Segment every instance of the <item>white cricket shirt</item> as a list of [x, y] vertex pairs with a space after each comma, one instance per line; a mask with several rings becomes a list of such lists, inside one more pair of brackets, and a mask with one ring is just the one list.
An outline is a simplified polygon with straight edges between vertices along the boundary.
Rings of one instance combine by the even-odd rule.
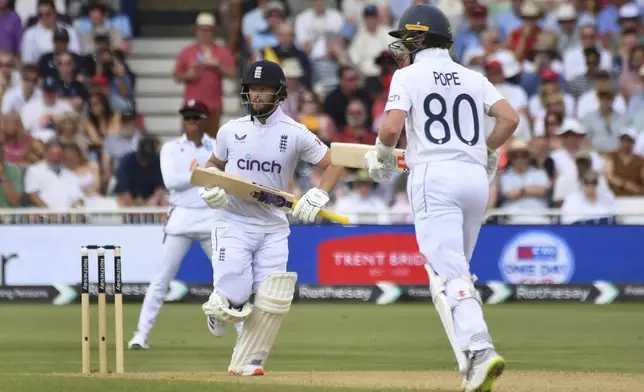
[[407, 111], [406, 128], [407, 141], [406, 160], [410, 168], [425, 163], [456, 160], [487, 166], [486, 134], [484, 128], [484, 115], [488, 114], [489, 108], [503, 97], [484, 75], [455, 63], [451, 58], [448, 51], [443, 49], [426, 49], [416, 53], [414, 63], [395, 72], [390, 87], [386, 111], [394, 109]]
[[[297, 163], [301, 160], [315, 165], [324, 157], [328, 149], [318, 138], [303, 125], [284, 114], [280, 107], [268, 118], [266, 124], [261, 124], [257, 119], [251, 120], [249, 116], [229, 121], [218, 131], [215, 152], [216, 159], [226, 162], [225, 172], [240, 176], [262, 185], [288, 192], [289, 184], [293, 177]], [[242, 200], [229, 194], [229, 203], [227, 207], [216, 211], [218, 220], [231, 222], [249, 232], [274, 232], [288, 229], [288, 222], [285, 212], [273, 206]]]

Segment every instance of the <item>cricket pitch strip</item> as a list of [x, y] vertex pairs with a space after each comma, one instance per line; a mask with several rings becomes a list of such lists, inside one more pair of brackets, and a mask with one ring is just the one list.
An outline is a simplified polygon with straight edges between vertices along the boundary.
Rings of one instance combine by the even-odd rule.
[[[435, 390], [456, 391], [461, 384], [457, 372], [437, 371], [385, 371], [381, 372], [373, 371], [371, 372], [268, 372], [264, 377], [234, 377], [224, 373], [190, 372], [103, 374], [95, 373], [89, 376], [69, 373], [49, 373], [50, 377], [84, 377], [118, 379], [162, 380], [172, 381], [213, 381], [244, 384], [305, 386], [316, 387], [372, 388], [386, 389], [390, 388], [416, 390]], [[495, 385], [494, 392], [631, 392], [644, 386], [644, 375], [623, 373], [559, 372], [535, 371], [531, 372], [519, 371], [507, 371]]]

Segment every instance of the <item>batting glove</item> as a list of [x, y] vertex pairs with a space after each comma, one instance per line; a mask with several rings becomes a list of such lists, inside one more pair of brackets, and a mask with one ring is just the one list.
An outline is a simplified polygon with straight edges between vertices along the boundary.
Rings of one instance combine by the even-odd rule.
[[370, 178], [374, 181], [380, 183], [390, 183], [396, 166], [396, 158], [392, 155], [384, 159], [378, 155], [376, 151], [370, 151], [365, 154], [365, 167]]
[[228, 204], [228, 197], [226, 191], [219, 187], [217, 187], [210, 189], [202, 187], [199, 190], [200, 197], [213, 209], [225, 208]]
[[311, 223], [315, 221], [315, 219], [320, 211], [329, 201], [329, 195], [324, 190], [317, 188], [312, 188], [298, 201], [291, 215], [306, 223]]
[[494, 181], [497, 171], [499, 163], [499, 155], [498, 151], [488, 148], [487, 163], [487, 168], [486, 166], [488, 182], [490, 185]]

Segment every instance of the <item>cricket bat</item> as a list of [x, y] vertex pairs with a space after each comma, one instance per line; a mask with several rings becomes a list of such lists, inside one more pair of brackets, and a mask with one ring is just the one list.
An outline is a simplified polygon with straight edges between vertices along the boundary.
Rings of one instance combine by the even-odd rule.
[[[291, 211], [298, 202], [293, 195], [283, 191], [262, 185], [232, 174], [220, 171], [211, 171], [197, 167], [192, 172], [190, 181], [193, 185], [211, 188], [216, 187], [220, 187], [230, 194], [245, 200], [273, 206], [285, 211]], [[327, 210], [320, 210], [319, 216], [334, 222], [344, 225], [351, 224], [348, 218], [334, 213]]]
[[[332, 162], [334, 165], [359, 169], [365, 169], [365, 154], [369, 151], [375, 150], [375, 146], [371, 145], [347, 143], [339, 143], [331, 143], [331, 152]], [[405, 159], [405, 150], [401, 149], [394, 149], [393, 154], [396, 158], [396, 166], [395, 171], [401, 173], [408, 173], [408, 168]]]

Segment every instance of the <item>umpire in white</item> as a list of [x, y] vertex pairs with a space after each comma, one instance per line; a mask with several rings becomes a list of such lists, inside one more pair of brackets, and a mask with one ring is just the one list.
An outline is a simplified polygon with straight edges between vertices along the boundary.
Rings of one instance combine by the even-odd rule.
[[179, 112], [183, 118], [183, 131], [180, 137], [167, 142], [162, 147], [160, 157], [163, 180], [170, 194], [170, 209], [168, 213], [168, 221], [164, 229], [163, 250], [163, 257], [159, 262], [156, 271], [145, 296], [138, 324], [138, 328], [128, 345], [129, 349], [148, 349], [148, 336], [162, 306], [170, 284], [177, 272], [183, 259], [194, 241], [199, 241], [204, 253], [211, 259], [210, 233], [213, 219], [213, 211], [200, 197], [196, 187], [190, 184], [191, 171], [196, 167], [205, 167], [208, 160], [214, 151], [215, 141], [207, 136], [202, 130], [203, 120], [208, 117], [207, 107], [201, 102], [194, 100], [188, 100]]

